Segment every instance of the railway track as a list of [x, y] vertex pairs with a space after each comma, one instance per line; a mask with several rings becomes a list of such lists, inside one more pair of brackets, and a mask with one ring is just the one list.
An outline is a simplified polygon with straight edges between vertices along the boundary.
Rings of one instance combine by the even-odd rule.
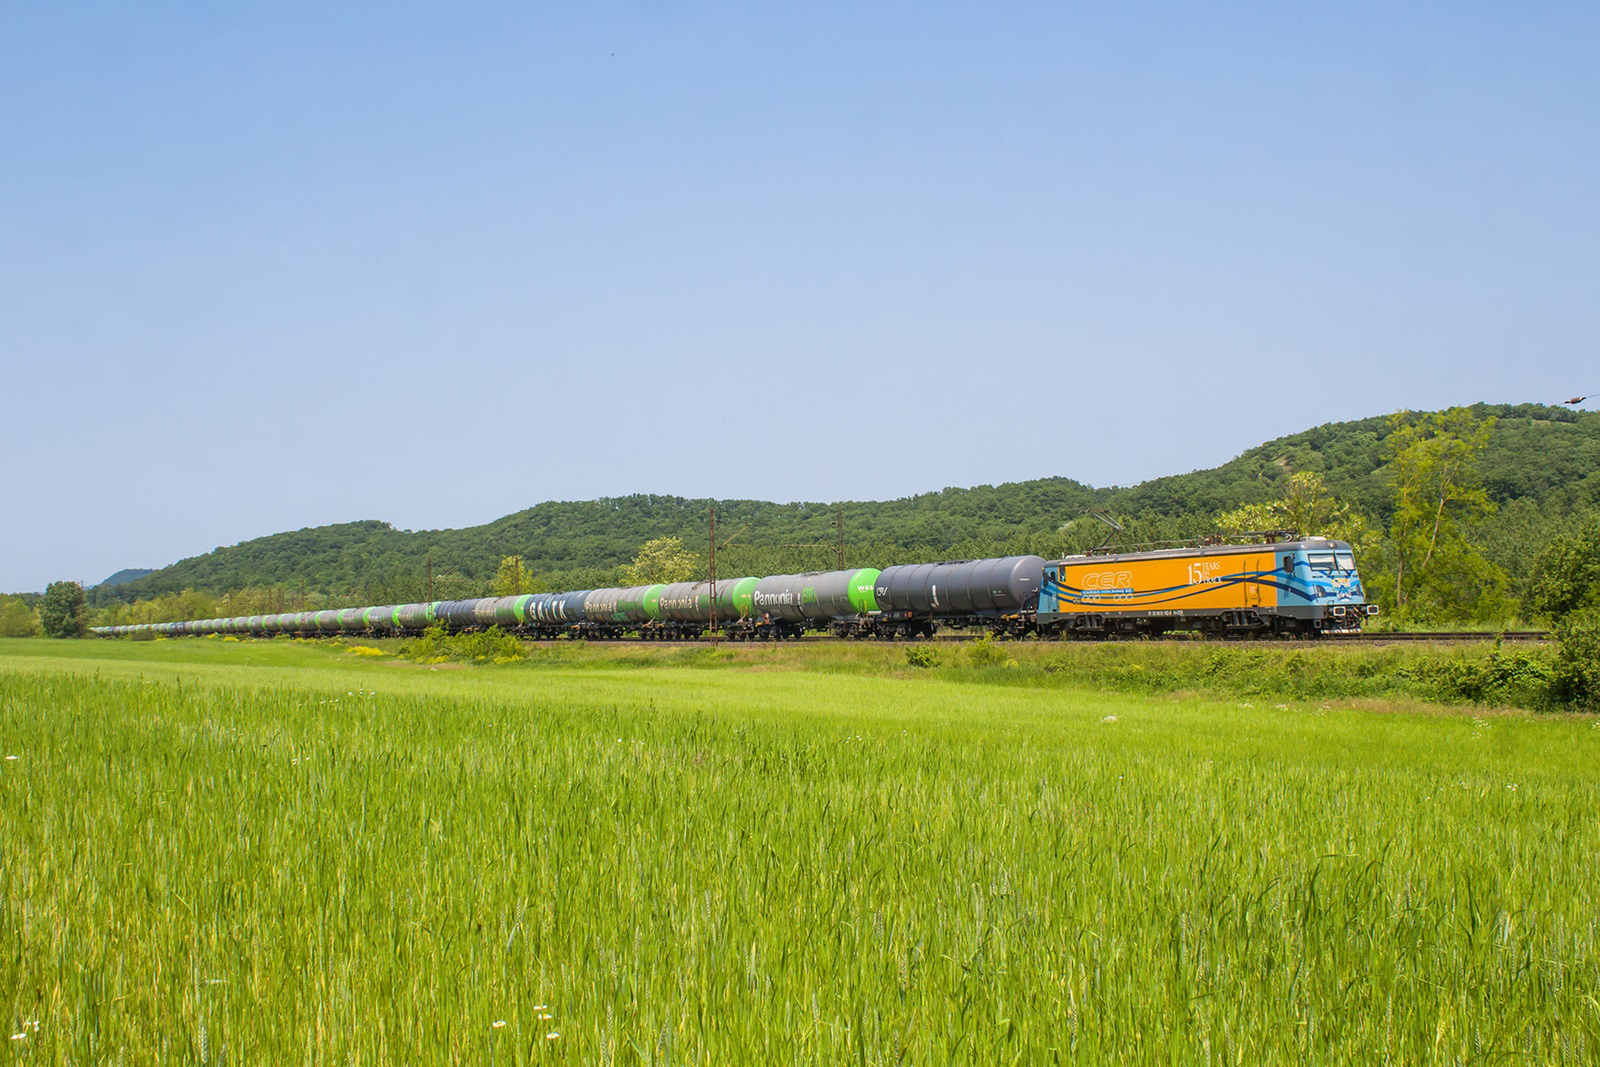
[[[1210, 646], [1244, 644], [1290, 645], [1304, 647], [1358, 644], [1424, 643], [1459, 644], [1493, 642], [1539, 643], [1551, 639], [1548, 630], [1496, 631], [1436, 631], [1329, 634], [1314, 638], [1244, 637], [1204, 637], [1191, 633], [1157, 637], [1137, 636], [1041, 642], [1031, 637], [1019, 638], [999, 637], [1007, 643], [1018, 641], [1031, 644], [1080, 645], [1143, 643], [1189, 644]], [[919, 639], [846, 639], [827, 634], [810, 634], [778, 640], [734, 640], [726, 637], [670, 640], [630, 638], [519, 638], [531, 644], [557, 646], [578, 641], [597, 646], [634, 646], [667, 648], [720, 647], [776, 647], [800, 645], [869, 645], [958, 644], [977, 640], [986, 635], [968, 632], [950, 632]], [[329, 633], [311, 638], [365, 640], [395, 635]], [[243, 635], [248, 639], [270, 639], [276, 635]]]
[[[1150, 642], [1212, 645], [1219, 644], [1256, 643], [1305, 645], [1416, 643], [1544, 642], [1550, 638], [1549, 631], [1528, 630], [1499, 632], [1471, 631], [1365, 632], [1308, 639], [1285, 639], [1265, 637], [1257, 640], [1202, 638], [1190, 634], [1156, 638], [1115, 638], [1104, 641], [1078, 641], [1050, 642], [1063, 645]], [[784, 645], [854, 644], [908, 645], [918, 643], [958, 643], [978, 640], [982, 635], [970, 633], [943, 633], [922, 641], [848, 641], [828, 635], [815, 634], [778, 641], [736, 641], [725, 638], [669, 641], [632, 638], [593, 639], [588, 642], [597, 645], [630, 645], [681, 648], [715, 644], [733, 647], [772, 647]], [[567, 639], [535, 641], [539, 644], [561, 644]]]
[[1536, 642], [1548, 640], [1550, 636], [1548, 631], [1531, 630], [1495, 632], [1473, 631], [1402, 632], [1390, 632], [1362, 633], [1344, 636], [1331, 636], [1326, 639], [1337, 642], [1346, 641], [1388, 643], [1419, 642], [1484, 642], [1489, 641]]

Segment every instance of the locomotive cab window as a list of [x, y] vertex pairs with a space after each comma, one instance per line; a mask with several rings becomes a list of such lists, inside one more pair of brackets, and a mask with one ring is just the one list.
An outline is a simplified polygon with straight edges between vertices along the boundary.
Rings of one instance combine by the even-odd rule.
[[1327, 572], [1334, 570], [1334, 553], [1330, 551], [1312, 551], [1307, 553], [1310, 566], [1315, 571]]
[[1352, 552], [1347, 550], [1336, 550], [1335, 556], [1338, 569], [1343, 571], [1352, 572], [1355, 570]]

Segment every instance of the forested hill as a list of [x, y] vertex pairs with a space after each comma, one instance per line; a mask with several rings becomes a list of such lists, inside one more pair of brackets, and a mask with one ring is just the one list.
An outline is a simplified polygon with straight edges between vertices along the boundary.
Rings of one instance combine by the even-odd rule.
[[98, 585], [106, 587], [114, 587], [126, 584], [154, 573], [154, 569], [125, 568], [106, 578]]
[[[598, 577], [631, 558], [645, 540], [672, 535], [703, 551], [707, 500], [640, 495], [580, 502], [548, 502], [483, 525], [458, 530], [400, 531], [381, 521], [362, 521], [275, 534], [185, 560], [98, 593], [95, 600], [146, 598], [187, 588], [215, 592], [272, 585], [303, 592], [370, 591], [373, 596], [413, 588], [429, 570], [475, 595], [490, 580], [501, 557], [520, 553], [535, 575]], [[934, 558], [994, 546], [1028, 545], [1041, 552], [1054, 548], [1068, 523], [1087, 535], [1081, 516], [1094, 507], [1151, 529], [1202, 526], [1220, 511], [1277, 496], [1281, 481], [1294, 471], [1321, 471], [1332, 494], [1382, 522], [1387, 516], [1391, 497], [1382, 466], [1387, 417], [1324, 425], [1263, 444], [1216, 468], [1155, 479], [1132, 487], [1096, 489], [1065, 477], [943, 491], [888, 501], [843, 503], [848, 555], [881, 564], [901, 558]], [[1523, 517], [1600, 505], [1600, 414], [1534, 405], [1478, 405], [1475, 412], [1500, 418], [1481, 467], [1490, 497], [1503, 506], [1520, 500]], [[717, 501], [719, 528], [737, 537], [728, 562], [793, 566], [830, 566], [835, 558], [827, 548], [776, 551], [783, 544], [833, 545], [835, 504]]]

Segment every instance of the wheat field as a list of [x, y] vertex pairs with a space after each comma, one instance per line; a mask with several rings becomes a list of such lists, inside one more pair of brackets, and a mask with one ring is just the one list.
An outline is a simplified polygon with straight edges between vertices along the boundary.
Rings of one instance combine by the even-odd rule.
[[569, 1063], [1594, 1062], [1600, 1055], [1599, 731], [1593, 718], [1030, 688], [749, 651], [724, 662], [545, 657], [501, 666], [414, 665], [383, 655], [282, 643], [0, 641], [0, 973], [9, 1063]]

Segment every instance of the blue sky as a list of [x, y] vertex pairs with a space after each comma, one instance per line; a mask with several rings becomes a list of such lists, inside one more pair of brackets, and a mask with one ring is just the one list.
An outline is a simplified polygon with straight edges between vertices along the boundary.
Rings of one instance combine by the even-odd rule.
[[540, 501], [642, 492], [778, 499], [875, 498], [1056, 474], [1117, 485], [1216, 464], [1265, 439], [1335, 419], [1476, 401], [1552, 400], [1599, 387], [1599, 10], [1592, 5], [720, 5], [0, 4], [0, 502], [0, 589], [37, 589], [59, 576], [96, 581], [122, 566], [151, 566], [269, 532], [366, 517], [422, 529], [479, 523]]

